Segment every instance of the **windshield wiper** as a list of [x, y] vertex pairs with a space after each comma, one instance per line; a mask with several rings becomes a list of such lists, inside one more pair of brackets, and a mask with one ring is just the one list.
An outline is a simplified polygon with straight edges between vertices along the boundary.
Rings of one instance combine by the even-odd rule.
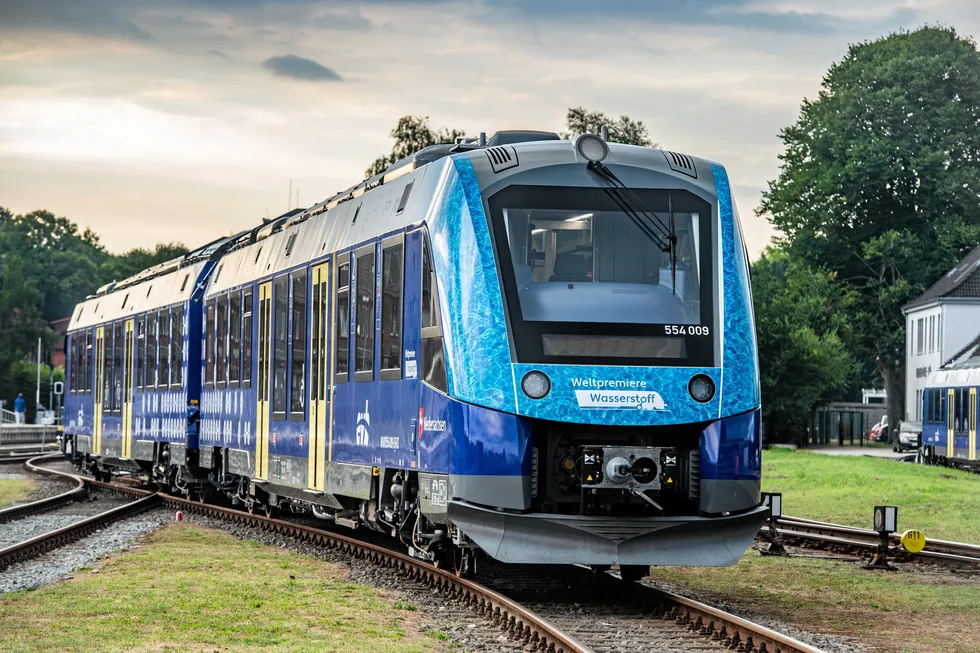
[[586, 166], [613, 186], [602, 188], [622, 211], [626, 214], [642, 233], [650, 239], [661, 251], [670, 254], [672, 279], [672, 293], [676, 295], [676, 248], [677, 242], [671, 198], [668, 194], [668, 224], [666, 224], [645, 206], [641, 199], [634, 194], [610, 169], [598, 161], [590, 161]]

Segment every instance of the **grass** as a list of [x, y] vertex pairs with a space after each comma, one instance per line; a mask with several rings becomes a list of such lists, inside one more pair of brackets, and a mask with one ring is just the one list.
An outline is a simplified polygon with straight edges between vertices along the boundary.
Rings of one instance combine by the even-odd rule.
[[879, 651], [898, 652], [911, 651], [980, 652], [975, 629], [963, 625], [980, 622], [980, 583], [977, 579], [949, 574], [930, 574], [918, 571], [900, 572], [867, 572], [851, 563], [817, 559], [760, 557], [756, 551], [750, 549], [736, 566], [725, 568], [653, 568], [652, 577], [678, 586], [681, 593], [693, 588], [708, 595], [710, 600], [720, 600], [738, 604], [812, 632], [829, 632], [855, 637]]
[[886, 459], [858, 456], [836, 456], [781, 449], [763, 451], [763, 491], [783, 493], [783, 513], [790, 515], [871, 529], [873, 505], [893, 505], [898, 507], [898, 524], [900, 532], [912, 528], [920, 529], [927, 537], [980, 544], [980, 475], [937, 467], [900, 463]]
[[76, 572], [75, 578], [42, 588], [0, 596], [0, 651], [307, 651], [403, 653], [452, 649], [421, 629], [418, 617], [403, 603], [395, 603], [381, 590], [347, 582], [345, 573], [331, 563], [234, 538], [222, 532], [189, 525], [171, 525], [147, 537], [140, 548], [121, 554], [89, 572]]
[[34, 483], [28, 479], [0, 479], [0, 509], [17, 502], [22, 501], [34, 490]]

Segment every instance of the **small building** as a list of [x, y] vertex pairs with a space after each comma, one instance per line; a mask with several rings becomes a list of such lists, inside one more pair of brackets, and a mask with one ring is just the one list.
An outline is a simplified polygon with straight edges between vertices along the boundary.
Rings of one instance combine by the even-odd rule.
[[58, 336], [53, 349], [50, 354], [49, 362], [52, 368], [59, 367], [64, 367], [66, 364], [66, 335], [71, 316], [50, 322], [50, 328]]
[[973, 250], [956, 266], [919, 297], [905, 305], [902, 310], [906, 318], [906, 383], [905, 420], [917, 422], [922, 421], [923, 391], [930, 373], [939, 369], [957, 355], [962, 355], [962, 350], [979, 336], [980, 324], [980, 246]]

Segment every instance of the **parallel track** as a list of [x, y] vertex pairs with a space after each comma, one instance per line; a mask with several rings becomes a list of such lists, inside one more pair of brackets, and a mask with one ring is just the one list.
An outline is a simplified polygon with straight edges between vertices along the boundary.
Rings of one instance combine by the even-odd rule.
[[[511, 638], [535, 649], [557, 653], [593, 653], [593, 649], [575, 637], [502, 593], [391, 549], [323, 529], [181, 498], [95, 480], [42, 467], [33, 459], [26, 467], [36, 473], [80, 479], [90, 485], [142, 498], [135, 503], [156, 501], [158, 505], [252, 527], [327, 548], [392, 569], [465, 603], [506, 631]], [[657, 615], [740, 651], [764, 651], [768, 653], [822, 653], [819, 649], [751, 622], [701, 603], [644, 584], [632, 584], [626, 588], [621, 580], [609, 574], [593, 574], [587, 570], [573, 567], [564, 569], [579, 582], [598, 587], [621, 600], [642, 601], [653, 606]]]
[[[873, 551], [877, 549], [880, 539], [875, 531], [836, 524], [788, 516], [782, 516], [777, 523], [777, 531], [784, 540], [803, 543], [820, 548], [860, 553]], [[913, 554], [900, 548], [900, 534], [890, 534], [890, 549], [897, 559], [915, 561], [963, 568], [971, 567], [980, 569], [980, 546], [927, 538], [925, 548], [922, 552]]]

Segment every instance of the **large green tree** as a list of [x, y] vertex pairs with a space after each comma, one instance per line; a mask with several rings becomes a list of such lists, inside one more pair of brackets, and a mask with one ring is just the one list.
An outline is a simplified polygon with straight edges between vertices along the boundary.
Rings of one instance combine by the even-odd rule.
[[628, 116], [622, 115], [614, 120], [602, 112], [594, 111], [589, 111], [580, 106], [568, 109], [566, 118], [567, 130], [561, 135], [570, 141], [580, 135], [588, 133], [599, 135], [603, 126], [607, 127], [609, 141], [613, 142], [650, 147], [659, 147], [649, 139], [648, 129], [642, 121], [633, 119]]
[[855, 299], [854, 294], [837, 284], [832, 274], [813, 268], [782, 250], [770, 248], [751, 267], [761, 372], [764, 420], [767, 425], [768, 439], [775, 441], [802, 439], [810, 417], [819, 403], [839, 398], [849, 381], [860, 367], [846, 344], [853, 331], [848, 320]]
[[855, 346], [873, 360], [888, 394], [890, 423], [897, 424], [904, 412], [904, 320], [900, 308], [933, 283], [969, 249], [980, 241], [980, 55], [974, 43], [946, 27], [926, 27], [851, 46], [843, 59], [828, 70], [816, 99], [804, 101], [798, 121], [780, 133], [785, 146], [780, 174], [764, 194], [759, 213], [766, 214], [780, 233], [777, 240], [792, 256], [833, 273], [838, 285], [855, 295]]

